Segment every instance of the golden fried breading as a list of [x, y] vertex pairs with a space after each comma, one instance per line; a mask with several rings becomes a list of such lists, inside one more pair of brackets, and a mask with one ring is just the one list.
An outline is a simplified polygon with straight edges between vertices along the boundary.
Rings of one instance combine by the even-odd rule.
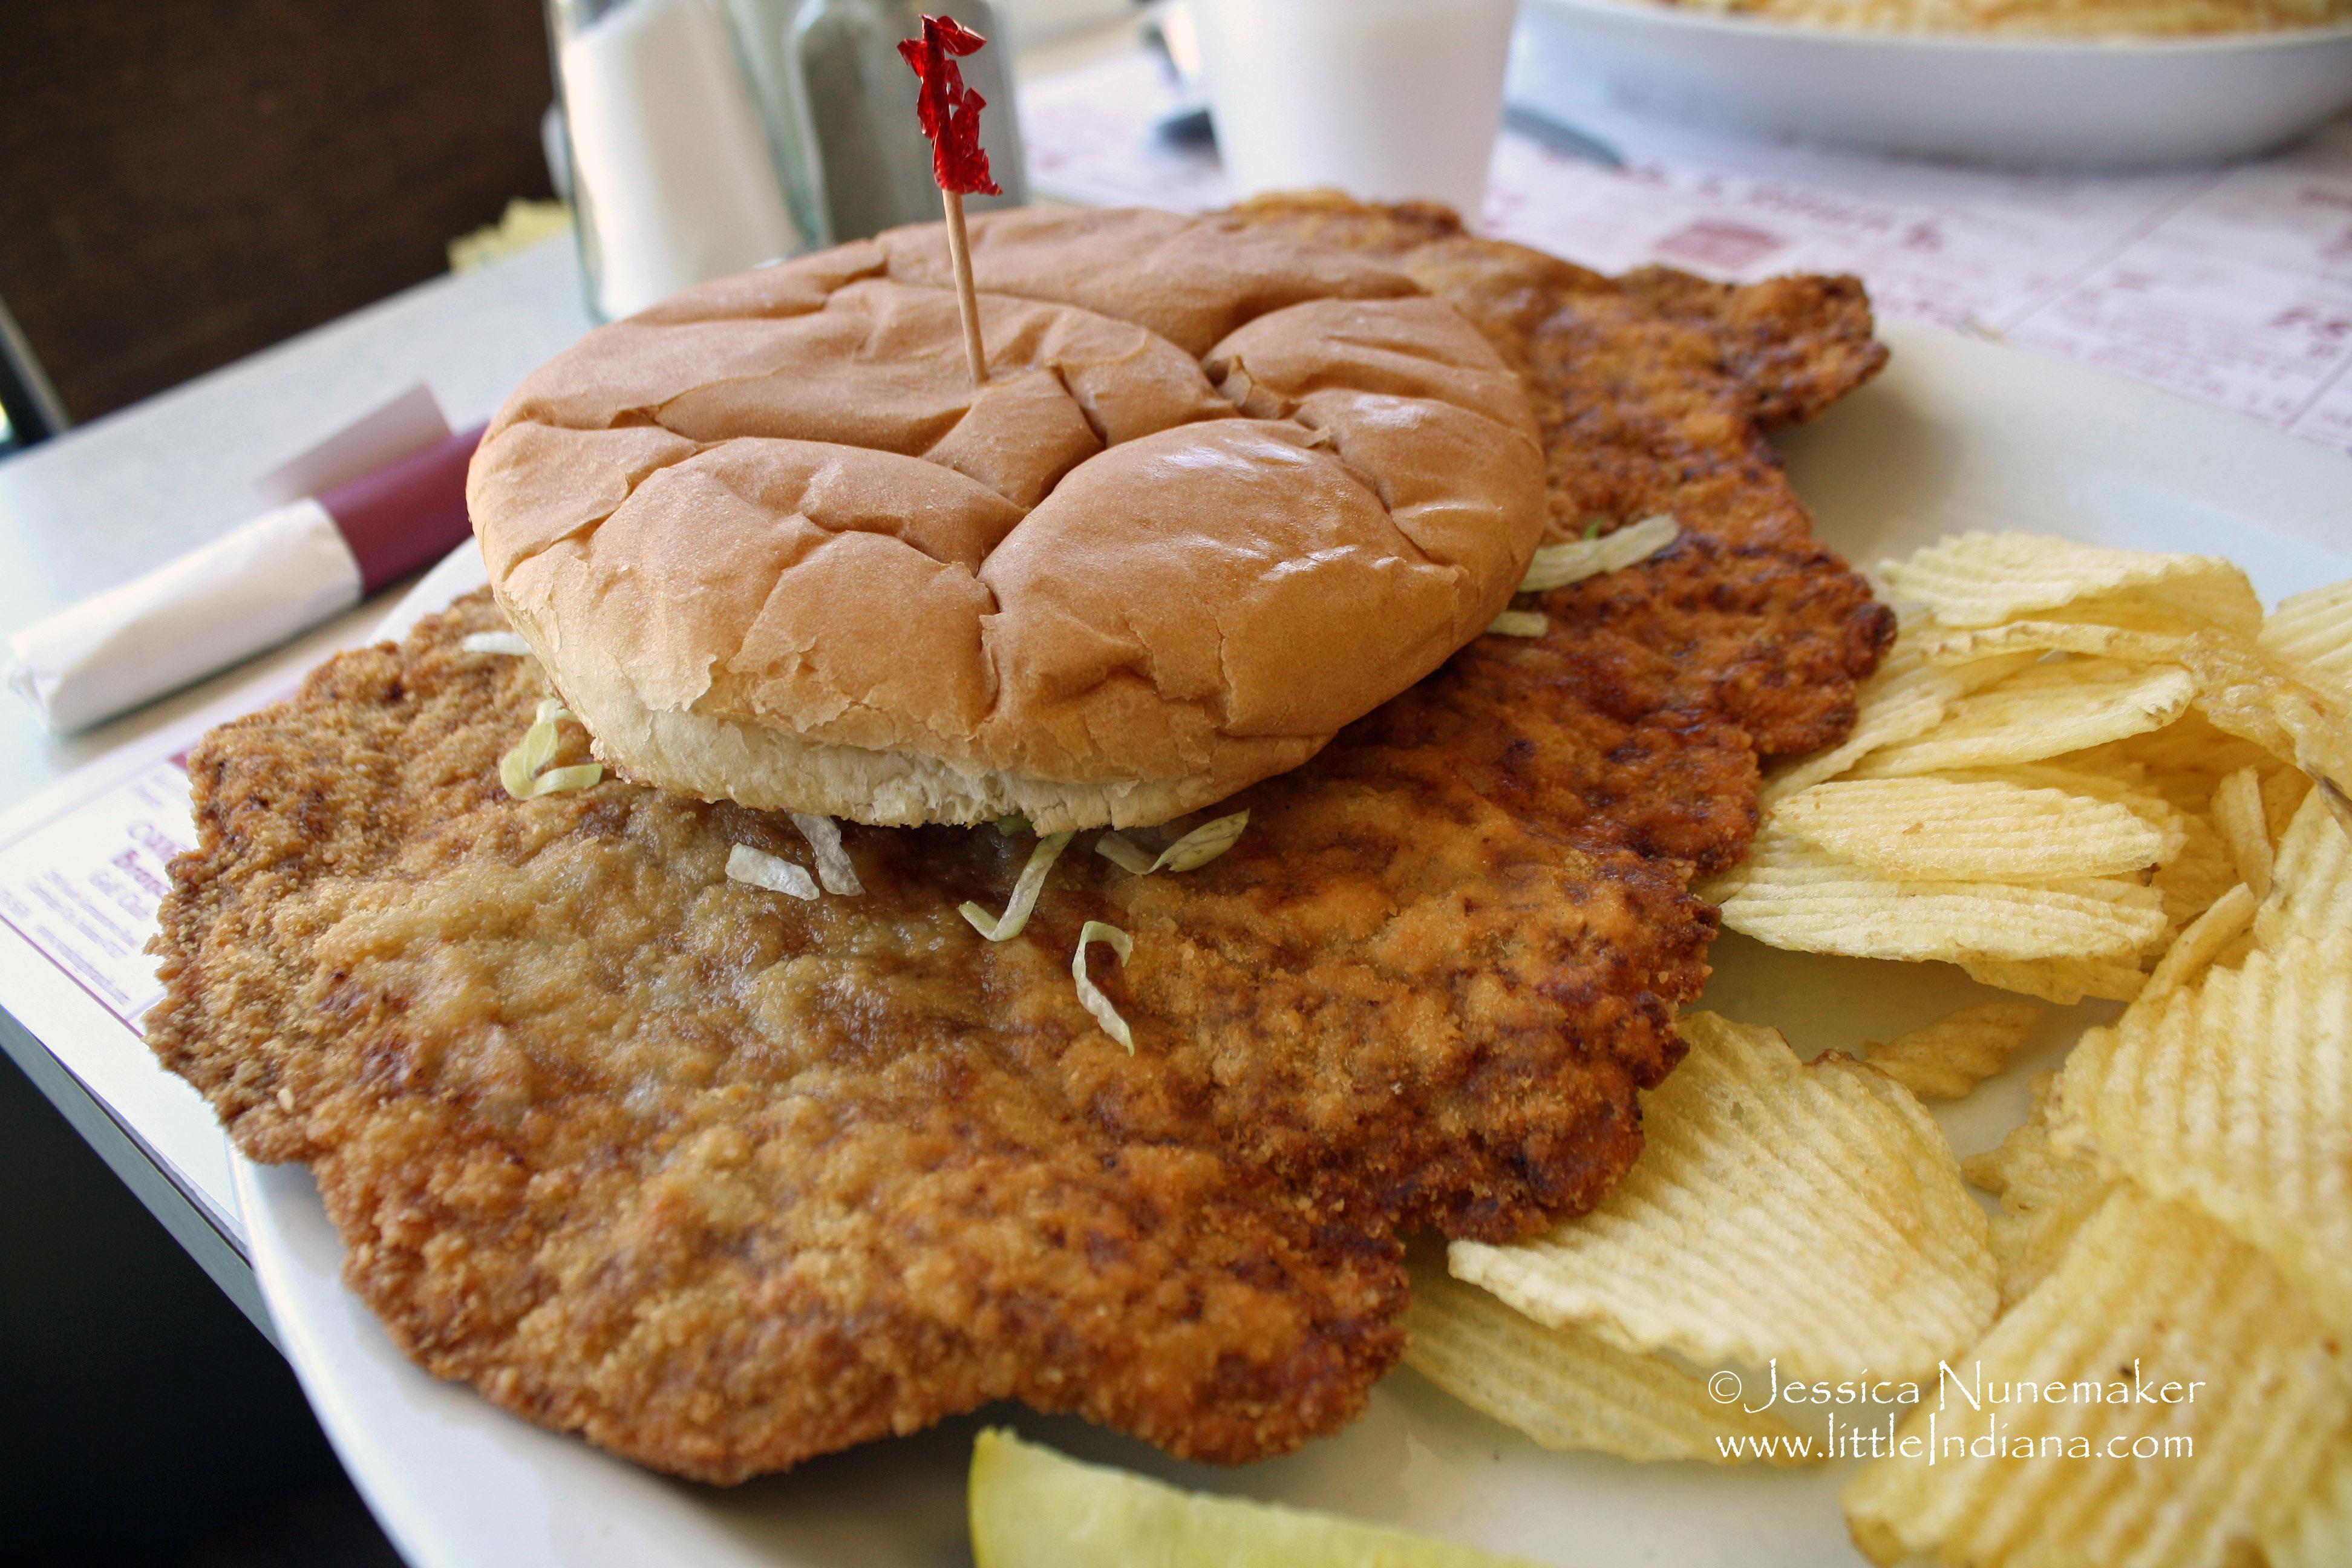
[[[1151, 1041], [1130, 1061], [1076, 1005], [1062, 929], [1047, 942], [984, 944], [954, 910], [958, 894], [997, 898], [1029, 847], [988, 830], [849, 830], [866, 895], [804, 903], [724, 879], [730, 843], [806, 856], [790, 823], [616, 783], [521, 803], [506, 798], [496, 770], [542, 693], [534, 662], [459, 652], [459, 635], [504, 624], [479, 596], [409, 641], [331, 660], [292, 702], [215, 731], [192, 760], [205, 836], [165, 917], [167, 1003], [152, 1030], [163, 1059], [206, 1089], [248, 1154], [309, 1161], [349, 1249], [346, 1275], [413, 1356], [526, 1415], [667, 1470], [725, 1482], [1007, 1396], [1085, 1413], [1185, 1452], [1232, 1459], [1283, 1448], [1349, 1417], [1398, 1350], [1402, 1289], [1392, 1243], [1368, 1226], [1341, 1226], [1204, 1139], [1157, 1136], [1188, 1109]], [[584, 757], [584, 736], [569, 725], [562, 763]]]
[[1383, 256], [1468, 317], [1530, 381], [1549, 456], [1554, 537], [1575, 537], [1597, 521], [1607, 530], [1660, 511], [1733, 544], [1807, 547], [1810, 525], [1762, 433], [1772, 426], [1811, 418], [1883, 368], [1887, 351], [1872, 338], [1869, 305], [1859, 280], [1850, 277], [1785, 277], [1746, 288], [1713, 283], [1664, 268], [1647, 268], [1614, 279], [1524, 247], [1467, 237], [1450, 210], [1423, 204], [1370, 208], [1332, 193], [1261, 196], [1234, 210], [1239, 220]]
[[[1738, 405], [1797, 406], [1866, 363], [1867, 318], [1784, 304], [1778, 337], [1735, 325], [1758, 311], [1739, 294], [1708, 306], [1731, 340], [1813, 345], [1756, 388], [1778, 351], [1683, 355], [1604, 419], [1592, 363], [1548, 360], [1554, 487], [1664, 502], [1692, 531], [1650, 563], [1544, 595], [1545, 637], [1484, 637], [1299, 768], [1234, 796], [1252, 824], [1234, 850], [1195, 872], [1134, 878], [1074, 844], [1021, 937], [986, 943], [955, 912], [963, 899], [1000, 908], [1033, 841], [986, 828], [844, 829], [865, 893], [803, 902], [724, 879], [731, 844], [807, 858], [790, 821], [607, 781], [583, 792], [511, 801], [496, 774], [542, 693], [532, 661], [461, 652], [458, 638], [499, 623], [479, 597], [389, 646], [331, 660], [291, 702], [214, 731], [191, 759], [201, 847], [176, 864], [159, 943], [169, 995], [149, 1022], [158, 1057], [205, 1090], [249, 1155], [309, 1161], [350, 1250], [346, 1275], [414, 1357], [528, 1417], [678, 1474], [728, 1481], [1007, 1397], [1085, 1414], [1184, 1455], [1236, 1461], [1282, 1451], [1348, 1421], [1401, 1349], [1402, 1226], [1510, 1240], [1595, 1203], [1639, 1152], [1638, 1099], [1678, 1058], [1674, 1010], [1699, 990], [1715, 918], [1686, 884], [1738, 858], [1754, 826], [1758, 753], [1835, 740], [1888, 629], [1861, 581], [1813, 544]], [[1717, 330], [1667, 323], [1632, 291], [1579, 326], [1633, 379], [1643, 347]], [[1079, 1005], [1068, 967], [1082, 922], [1096, 918], [1133, 934], [1127, 965], [1093, 948], [1090, 972], [1134, 1029], [1129, 1055]], [[586, 754], [570, 724], [559, 764]]]

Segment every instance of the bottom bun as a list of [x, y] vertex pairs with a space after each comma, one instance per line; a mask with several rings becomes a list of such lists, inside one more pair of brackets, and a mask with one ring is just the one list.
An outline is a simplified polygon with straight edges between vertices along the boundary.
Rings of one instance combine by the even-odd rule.
[[876, 826], [902, 826], [929, 823], [978, 824], [1017, 814], [1042, 834], [1105, 825], [1123, 827], [1158, 824], [1223, 799], [1253, 781], [1297, 767], [1321, 748], [1320, 737], [1274, 737], [1254, 742], [1240, 757], [1230, 741], [1219, 751], [1220, 772], [1161, 779], [1099, 781], [1049, 779], [1004, 771], [964, 771], [937, 757], [812, 741], [773, 726], [646, 707], [626, 680], [593, 683], [600, 690], [565, 689], [563, 699], [595, 738], [594, 753], [634, 782], [708, 800], [728, 799], [754, 809], [811, 812]]

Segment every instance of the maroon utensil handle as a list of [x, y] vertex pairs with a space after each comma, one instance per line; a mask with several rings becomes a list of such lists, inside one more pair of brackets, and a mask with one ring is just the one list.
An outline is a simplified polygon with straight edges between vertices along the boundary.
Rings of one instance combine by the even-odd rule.
[[466, 480], [469, 464], [485, 427], [477, 426], [329, 490], [317, 499], [331, 517], [359, 565], [363, 593], [369, 595], [436, 561], [466, 540], [471, 532], [466, 503]]

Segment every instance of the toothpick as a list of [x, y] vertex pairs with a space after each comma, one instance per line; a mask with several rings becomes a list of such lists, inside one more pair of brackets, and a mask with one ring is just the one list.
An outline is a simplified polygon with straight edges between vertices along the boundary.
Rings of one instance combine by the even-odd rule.
[[987, 154], [980, 141], [980, 116], [986, 100], [963, 84], [956, 60], [984, 47], [987, 39], [948, 16], [924, 14], [919, 37], [902, 40], [897, 48], [920, 81], [916, 108], [923, 134], [932, 142], [934, 179], [941, 189], [952, 265], [970, 374], [975, 392], [987, 384], [989, 380], [962, 200], [962, 194], [1002, 195], [1002, 188], [991, 175]]
[[989, 380], [985, 353], [980, 327], [979, 311], [961, 194], [952, 189], [942, 189], [950, 256], [970, 372], [975, 390], [986, 385]]

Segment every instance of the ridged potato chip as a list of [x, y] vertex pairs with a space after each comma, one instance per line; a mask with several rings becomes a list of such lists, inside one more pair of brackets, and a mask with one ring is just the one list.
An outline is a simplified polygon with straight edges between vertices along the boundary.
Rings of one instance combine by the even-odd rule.
[[1725, 926], [1780, 948], [1894, 960], [2033, 959], [2061, 956], [2134, 958], [2165, 933], [2167, 924], [2160, 893], [2128, 878], [2074, 878], [2021, 887], [1996, 881], [1897, 879], [1837, 858], [1790, 832], [1769, 826], [1756, 836], [1748, 862], [1696, 889], [1719, 906]]
[[1927, 666], [1921, 657], [1912, 627], [1906, 625], [1875, 672], [1856, 689], [1856, 721], [1845, 742], [1786, 764], [1765, 781], [1759, 797], [1759, 809], [1769, 810], [1777, 801], [1845, 772], [1860, 759], [1885, 746], [1925, 733], [1938, 722], [1953, 701], [2028, 666], [2039, 656], [2026, 652], [1952, 668]]
[[2172, 824], [2187, 809], [2202, 809], [2210, 798], [2210, 784], [2185, 792], [2194, 806], [2184, 808], [2164, 781], [2142, 764], [2124, 757], [2116, 746], [2105, 746], [2040, 761], [1950, 772], [1947, 776], [1966, 780], [2000, 780], [2034, 788], [2053, 788], [2125, 806], [2158, 827]]
[[1897, 1431], [1894, 1455], [1871, 1461], [1846, 1487], [1843, 1498], [1855, 1543], [1882, 1565], [1914, 1557], [1971, 1568], [2210, 1568], [2245, 1563], [2257, 1540], [2288, 1516], [2315, 1479], [2327, 1442], [2352, 1410], [2352, 1388], [2319, 1321], [2267, 1259], [2191, 1207], [2155, 1198], [2124, 1183], [2078, 1234], [2061, 1264], [1954, 1368], [1963, 1375], [1929, 1393]]
[[2232, 888], [2241, 885], [2240, 876], [2227, 846], [2208, 816], [2186, 814], [2180, 818], [2184, 832], [2183, 849], [2158, 867], [2148, 881], [2161, 897], [2168, 921], [2177, 931], [2193, 922]]
[[[2056, 788], [2118, 804], [2125, 804], [2151, 821], [2164, 822], [2181, 809], [2149, 768], [2123, 755], [2120, 742], [2068, 753], [2046, 760], [1952, 772], [1948, 777], [2009, 780], [2033, 787]], [[2193, 796], [2200, 810], [2210, 794], [2209, 785]]]
[[2247, 646], [2215, 633], [2205, 633], [2189, 640], [2182, 659], [2196, 682], [2196, 706], [2215, 727], [2252, 742], [2303, 770], [2347, 828], [2352, 831], [2352, 693], [2297, 679], [2289, 669]]
[[2352, 1562], [2352, 1433], [2339, 1433], [2321, 1463], [2317, 1476], [2298, 1504], [2276, 1526], [2263, 1532], [2261, 1543], [2268, 1568], [2342, 1568]]
[[975, 1568], [1146, 1568], [1214, 1564], [1218, 1568], [1536, 1568], [1535, 1564], [1353, 1520], [1249, 1500], [1185, 1490], [1138, 1474], [1079, 1461], [1001, 1429], [987, 1429], [974, 1442], [968, 1492], [970, 1531]]
[[2168, 615], [2185, 616], [2252, 635], [2263, 620], [2260, 602], [2242, 570], [2219, 556], [2160, 553], [2099, 547], [2026, 533], [1975, 531], [1945, 540], [1881, 568], [1897, 595], [1925, 605], [1947, 627], [1986, 627], [2039, 612], [2113, 598], [2147, 605]]
[[2189, 671], [2177, 665], [2135, 665], [2103, 659], [2068, 658], [2055, 662], [2036, 663], [1948, 705], [1943, 718], [1929, 731], [1875, 751], [1851, 771], [1856, 777], [1880, 777], [2036, 762], [2160, 728], [2184, 713], [2200, 689]]
[[2352, 579], [2284, 599], [2265, 621], [2257, 638], [2262, 649], [2352, 692]]
[[1921, 636], [1920, 653], [1928, 663], [1940, 666], [1957, 665], [2003, 654], [2059, 652], [2138, 663], [2176, 662], [2180, 647], [2196, 628], [2191, 624], [2178, 631], [2152, 631], [2076, 621], [2025, 620], [1977, 629], [1942, 630]]
[[1847, 860], [1898, 878], [1934, 880], [2042, 881], [2146, 870], [2179, 850], [2185, 834], [2176, 824], [2168, 833], [2124, 805], [2051, 788], [2034, 788], [1993, 778], [1957, 780], [1916, 777], [1833, 781], [1816, 785], [1774, 806], [1769, 822]]
[[2258, 626], [2260, 600], [2242, 575], [2234, 581], [2223, 576], [2211, 581], [2212, 592], [2169, 598], [2140, 589], [2095, 595], [2032, 615], [2032, 620], [2097, 626], [2167, 637], [2219, 628], [2241, 637], [2252, 637]]
[[1631, 1352], [1674, 1351], [1703, 1364], [1780, 1363], [1803, 1378], [1925, 1372], [1973, 1340], [1991, 1321], [1999, 1295], [1985, 1213], [1968, 1194], [1944, 1135], [1907, 1089], [1849, 1058], [1801, 1063], [1777, 1033], [1699, 1012], [1680, 1020], [1690, 1055], [1645, 1102], [1643, 1155], [1593, 1212], [1513, 1247], [1455, 1240], [1448, 1250], [1451, 1271], [1552, 1328], [1583, 1327]]
[[[2112, 746], [2039, 763], [1956, 772], [1939, 775], [1959, 781], [2000, 781], [2028, 788], [2058, 790], [2126, 807], [2163, 836], [2164, 845], [2147, 882], [2159, 892], [2169, 929], [2183, 928], [2239, 879], [2225, 847], [2201, 812], [2210, 802], [2210, 781], [2164, 777], [2124, 757]], [[2084, 994], [2127, 1001], [2138, 984], [2120, 971], [2055, 1000], [2073, 1002]], [[2032, 994], [2049, 995], [2048, 990], [2016, 985]]]
[[2318, 931], [2352, 929], [2352, 836], [2341, 827], [2316, 792], [2305, 799], [2282, 836], [2273, 862], [2272, 895], [2254, 917], [2257, 940], [2274, 947], [2293, 930]]
[[2268, 894], [2273, 854], [2259, 771], [2250, 766], [2224, 777], [2215, 790], [2212, 805], [2212, 820], [2240, 879], [2258, 898]]
[[2088, 998], [2128, 1003], [2142, 993], [2148, 976], [2134, 954], [2119, 957], [2013, 960], [1964, 957], [1954, 960], [1964, 973], [1981, 984], [2065, 1005], [2074, 1005]]
[[1906, 630], [1900, 633], [1874, 672], [1856, 688], [1856, 720], [1845, 741], [1838, 745], [1787, 763], [1764, 779], [1759, 796], [1759, 810], [1769, 811], [1777, 801], [1841, 773], [1864, 756], [1885, 745], [1916, 736], [1932, 729], [1960, 693], [1959, 681], [1951, 672], [1927, 665]]
[[[2106, 765], [2110, 758], [2144, 768], [2146, 782], [2188, 809], [2204, 810], [2218, 779], [2246, 765], [2273, 765], [2277, 760], [2261, 747], [2219, 730], [2193, 709], [2169, 726], [2125, 739], [2087, 756], [2063, 759], [2066, 765]], [[2186, 787], [2188, 799], [2176, 798], [2169, 785]]]
[[2000, 1199], [2000, 1212], [1990, 1222], [1990, 1246], [1999, 1268], [2002, 1309], [2016, 1305], [2057, 1266], [2082, 1225], [2097, 1213], [2116, 1181], [2102, 1173], [2095, 1159], [2087, 1153], [2059, 1150], [2052, 1142], [2047, 1114], [2056, 1074], [2043, 1073], [2033, 1083], [2034, 1106], [2029, 1120], [2012, 1130], [1999, 1147], [1961, 1162], [1968, 1181]]
[[[2210, 803], [2210, 786], [2202, 781], [2175, 788], [2175, 783], [2121, 755], [2113, 745], [2065, 754], [2047, 761], [1950, 772], [1940, 775], [1964, 781], [1987, 780], [2012, 783], [2022, 787], [2056, 790], [2124, 806], [2163, 833], [2168, 844], [2188, 817]], [[2178, 854], [2179, 846], [2174, 844], [2166, 854]]]
[[2251, 889], [2241, 883], [2228, 891], [2198, 917], [2168, 948], [2149, 975], [2142, 994], [2156, 994], [2192, 985], [2244, 935], [2251, 931], [2259, 904]]
[[2294, 767], [2279, 767], [2266, 771], [2261, 780], [2265, 821], [2273, 843], [2280, 837], [2315, 786], [2309, 775]]
[[1484, 1289], [1450, 1278], [1440, 1268], [1415, 1268], [1406, 1323], [1410, 1339], [1403, 1362], [1456, 1399], [1521, 1432], [1547, 1448], [1594, 1450], [1637, 1461], [1685, 1459], [1734, 1464], [1760, 1450], [1780, 1465], [1805, 1463], [1811, 1455], [1799, 1434], [1768, 1409], [1755, 1412], [1714, 1399], [1701, 1380], [1659, 1358], [1629, 1352], [1584, 1330], [1547, 1328], [1510, 1308]]
[[2042, 1010], [2026, 1003], [1989, 1003], [1960, 1009], [1941, 1019], [1882, 1044], [1874, 1042], [1864, 1045], [1864, 1061], [1923, 1098], [1959, 1099], [1970, 1092], [1978, 1083], [2001, 1071], [2011, 1055], [2024, 1044], [2042, 1016]]
[[2291, 931], [2274, 951], [2256, 950], [2235, 970], [2215, 968], [2194, 988], [2151, 994], [2110, 1028], [2092, 1030], [2071, 1053], [2061, 1073], [2053, 1119], [2054, 1137], [2084, 1142], [2105, 1162], [2158, 1196], [2193, 1204], [2274, 1259], [2340, 1331], [2352, 1332], [2352, 931]]

